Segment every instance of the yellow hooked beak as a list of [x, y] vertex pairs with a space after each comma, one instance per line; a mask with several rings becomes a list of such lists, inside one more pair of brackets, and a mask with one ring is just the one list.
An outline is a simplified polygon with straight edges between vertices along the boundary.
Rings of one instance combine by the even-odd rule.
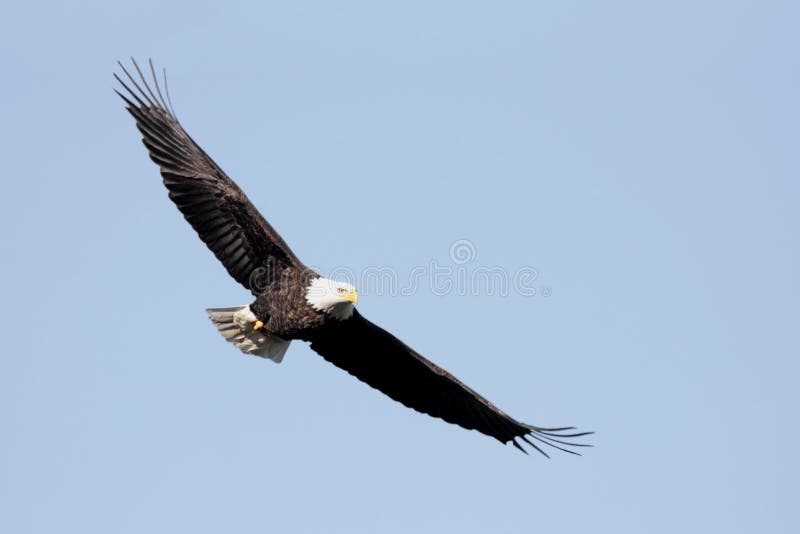
[[346, 301], [354, 303], [354, 304], [358, 302], [358, 296], [355, 288], [348, 293], [344, 296], [342, 298]]

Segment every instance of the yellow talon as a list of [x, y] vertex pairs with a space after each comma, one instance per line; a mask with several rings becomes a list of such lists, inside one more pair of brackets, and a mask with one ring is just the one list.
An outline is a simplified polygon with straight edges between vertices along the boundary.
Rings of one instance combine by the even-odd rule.
[[254, 331], [258, 331], [262, 329], [264, 327], [264, 323], [260, 320], [256, 320], [258, 321], [255, 321], [253, 328]]

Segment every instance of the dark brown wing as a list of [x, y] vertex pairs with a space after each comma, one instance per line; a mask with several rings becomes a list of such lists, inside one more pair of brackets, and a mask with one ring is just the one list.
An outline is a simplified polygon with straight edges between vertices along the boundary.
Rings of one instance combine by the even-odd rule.
[[468, 429], [474, 429], [507, 444], [510, 440], [518, 449], [525, 451], [515, 439], [519, 437], [547, 457], [536, 441], [573, 454], [577, 453], [564, 447], [578, 447], [587, 445], [567, 442], [564, 438], [574, 438], [590, 434], [591, 432], [569, 433], [574, 427], [554, 428], [541, 428], [516, 421], [443, 369], [429, 361], [391, 334], [366, 319], [356, 311], [350, 319], [340, 322], [332, 322], [312, 335], [311, 348], [330, 362], [408, 407]]
[[135, 119], [151, 158], [159, 167], [170, 197], [203, 241], [222, 263], [233, 278], [257, 295], [272, 277], [278, 277], [286, 268], [305, 268], [279, 235], [261, 215], [239, 188], [194, 141], [181, 126], [164, 99], [151, 60], [150, 68], [158, 97], [154, 94], [134, 60], [134, 64], [145, 91], [120, 62], [120, 66], [134, 90], [115, 73], [115, 77], [128, 94], [117, 92], [127, 104], [127, 109]]

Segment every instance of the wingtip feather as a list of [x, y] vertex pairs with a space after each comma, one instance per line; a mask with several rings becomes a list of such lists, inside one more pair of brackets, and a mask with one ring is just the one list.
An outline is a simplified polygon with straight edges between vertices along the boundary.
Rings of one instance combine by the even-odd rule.
[[594, 432], [583, 432], [567, 434], [562, 433], [571, 430], [575, 430], [575, 427], [544, 428], [527, 425], [524, 426], [525, 431], [517, 435], [511, 440], [517, 448], [521, 448], [515, 438], [519, 438], [546, 457], [550, 457], [544, 450], [541, 445], [545, 445], [576, 456], [582, 456], [579, 452], [569, 449], [572, 447], [592, 447], [592, 444], [578, 443], [571, 441], [564, 441], [564, 439], [571, 438], [580, 437], [594, 434]]

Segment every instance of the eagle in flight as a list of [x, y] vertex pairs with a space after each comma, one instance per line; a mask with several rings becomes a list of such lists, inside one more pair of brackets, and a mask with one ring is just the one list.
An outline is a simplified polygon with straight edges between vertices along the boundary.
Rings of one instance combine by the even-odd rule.
[[250, 305], [207, 309], [210, 319], [225, 339], [246, 353], [281, 362], [292, 339], [308, 342], [313, 350], [328, 361], [407, 407], [468, 429], [473, 429], [526, 452], [520, 440], [547, 456], [544, 445], [578, 455], [573, 448], [587, 446], [573, 441], [592, 432], [576, 432], [574, 427], [547, 428], [526, 424], [512, 418], [446, 371], [425, 358], [390, 333], [363, 317], [355, 307], [358, 299], [356, 288], [349, 284], [325, 278], [305, 266], [238, 187], [185, 131], [173, 112], [164, 73], [164, 94], [150, 60], [153, 89], [136, 62], [132, 60], [139, 80], [119, 62], [125, 80], [118, 74], [113, 74], [124, 91], [115, 90], [135, 120], [151, 159], [158, 165], [170, 198], [199, 236], [235, 280], [253, 293], [255, 299]]

